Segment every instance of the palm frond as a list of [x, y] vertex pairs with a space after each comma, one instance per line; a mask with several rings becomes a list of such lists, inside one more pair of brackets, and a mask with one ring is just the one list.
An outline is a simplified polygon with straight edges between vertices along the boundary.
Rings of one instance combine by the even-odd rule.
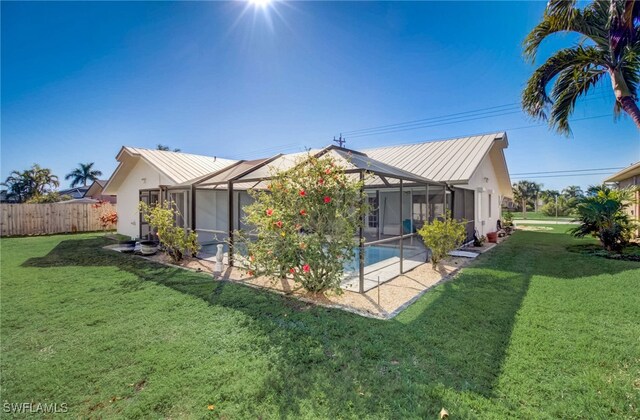
[[522, 106], [525, 112], [536, 118], [547, 121], [547, 109], [553, 102], [547, 93], [547, 85], [559, 74], [567, 69], [577, 67], [587, 67], [595, 63], [605, 68], [607, 64], [602, 52], [595, 47], [576, 46], [558, 51], [536, 70], [528, 81], [522, 95]]
[[606, 72], [605, 69], [596, 67], [591, 65], [574, 65], [562, 71], [555, 82], [552, 92], [552, 96], [554, 99], [550, 114], [549, 124], [560, 132], [568, 135], [572, 133], [569, 124], [569, 117], [574, 110], [577, 99], [585, 94], [599, 82]]
[[523, 52], [525, 57], [532, 62], [535, 60], [539, 46], [546, 38], [553, 34], [561, 32], [575, 32], [590, 40], [597, 45], [603, 48], [608, 48], [608, 34], [605, 27], [608, 17], [607, 13], [602, 13], [601, 8], [592, 6], [582, 10], [575, 8], [575, 1], [551, 0], [548, 5], [542, 20], [527, 36], [523, 43]]

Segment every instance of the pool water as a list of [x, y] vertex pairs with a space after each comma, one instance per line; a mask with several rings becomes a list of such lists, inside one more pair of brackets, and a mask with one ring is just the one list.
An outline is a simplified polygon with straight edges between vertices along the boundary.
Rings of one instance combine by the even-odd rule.
[[[400, 249], [395, 247], [373, 246], [369, 246], [365, 248], [364, 261], [365, 266], [371, 265], [385, 260], [391, 258], [400, 256]], [[355, 247], [354, 252], [355, 256], [353, 260], [345, 263], [344, 267], [346, 272], [357, 272], [359, 269], [359, 255], [360, 249]]]
[[[380, 246], [367, 246], [365, 249], [365, 256], [364, 260], [365, 266], [368, 266], [392, 258], [400, 256], [400, 251], [398, 247]], [[350, 261], [345, 262], [344, 267], [345, 272], [359, 272], [359, 252], [360, 250], [357, 246], [354, 250], [354, 259]], [[215, 255], [217, 251], [217, 244], [207, 244], [203, 245], [199, 255], [205, 256]], [[228, 249], [225, 243], [224, 250], [225, 254], [228, 250]]]

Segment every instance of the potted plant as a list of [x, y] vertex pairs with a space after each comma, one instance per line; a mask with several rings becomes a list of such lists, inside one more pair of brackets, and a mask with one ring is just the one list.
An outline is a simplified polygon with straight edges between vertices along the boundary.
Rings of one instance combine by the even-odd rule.
[[140, 241], [140, 250], [141, 254], [146, 255], [151, 255], [155, 254], [158, 250], [158, 242], [151, 240]]

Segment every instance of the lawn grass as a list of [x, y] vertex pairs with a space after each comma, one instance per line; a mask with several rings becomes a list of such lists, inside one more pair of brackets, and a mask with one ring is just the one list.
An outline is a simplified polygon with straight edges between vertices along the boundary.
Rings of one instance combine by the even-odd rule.
[[516, 232], [508, 241], [481, 257], [451, 282], [441, 284], [391, 321], [369, 319], [337, 310], [315, 307], [277, 295], [229, 283], [214, 283], [208, 276], [163, 266], [100, 248], [107, 240], [97, 235], [57, 236], [1, 240], [1, 328], [0, 361], [2, 402], [67, 403], [73, 417], [272, 418], [435, 418], [443, 406], [456, 418], [640, 418], [640, 265], [636, 262], [611, 260], [567, 251], [566, 246], [590, 242], [573, 238], [563, 233], [570, 226], [556, 225], [548, 232]]

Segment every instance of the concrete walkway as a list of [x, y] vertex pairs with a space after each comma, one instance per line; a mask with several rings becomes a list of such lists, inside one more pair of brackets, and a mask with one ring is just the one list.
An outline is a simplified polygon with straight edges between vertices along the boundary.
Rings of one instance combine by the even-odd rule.
[[575, 222], [571, 220], [557, 220], [553, 219], [547, 220], [538, 220], [518, 219], [514, 219], [513, 222], [516, 226], [520, 224], [538, 224], [543, 225], [572, 224], [579, 224], [579, 222]]

